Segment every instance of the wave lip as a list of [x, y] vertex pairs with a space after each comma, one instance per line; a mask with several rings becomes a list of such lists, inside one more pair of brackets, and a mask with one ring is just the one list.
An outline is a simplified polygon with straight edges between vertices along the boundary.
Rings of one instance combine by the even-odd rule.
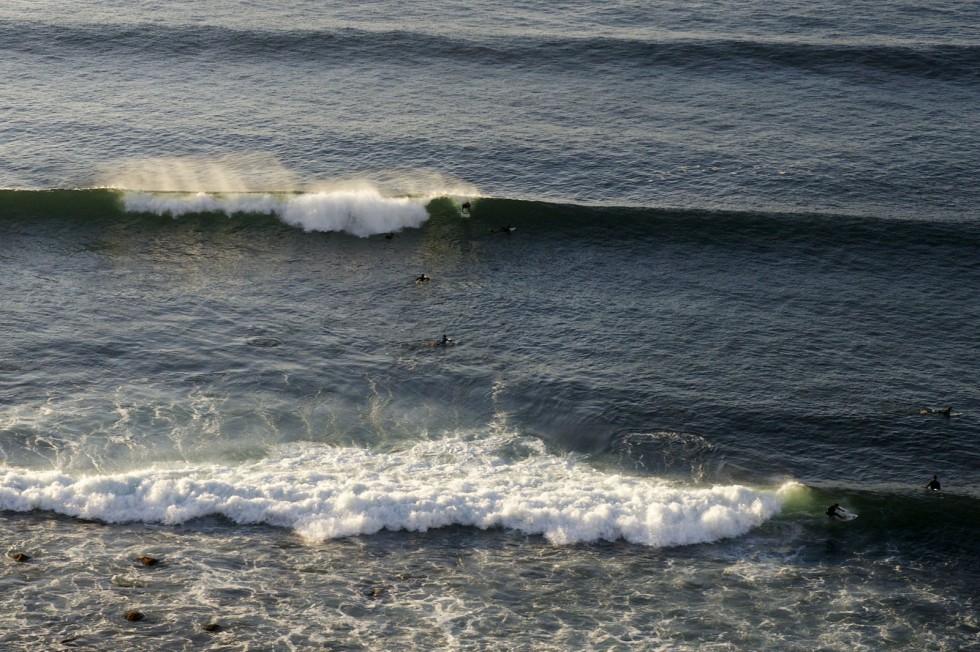
[[607, 474], [580, 463], [545, 453], [539, 442], [523, 443], [529, 453], [521, 460], [506, 459], [500, 451], [500, 442], [424, 442], [400, 453], [376, 453], [362, 449], [307, 446], [240, 467], [195, 466], [173, 469], [144, 469], [118, 474], [77, 477], [58, 471], [38, 472], [8, 469], [0, 477], [0, 509], [17, 511], [44, 510], [112, 523], [137, 521], [177, 524], [208, 515], [221, 515], [236, 523], [262, 523], [289, 528], [313, 542], [356, 535], [370, 535], [383, 529], [420, 531], [453, 525], [512, 529], [562, 545], [603, 540], [621, 540], [656, 547], [701, 543], [739, 536], [779, 513], [786, 490], [756, 490], [741, 486], [679, 487], [655, 478]]

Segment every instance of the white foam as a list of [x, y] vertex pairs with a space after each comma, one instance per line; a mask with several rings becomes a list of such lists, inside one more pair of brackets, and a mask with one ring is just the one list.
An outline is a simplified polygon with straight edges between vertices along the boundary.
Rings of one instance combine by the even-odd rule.
[[418, 227], [429, 218], [424, 205], [429, 198], [385, 197], [375, 188], [364, 187], [358, 189], [340, 190], [288, 195], [247, 193], [219, 195], [200, 192], [193, 194], [159, 194], [128, 191], [123, 198], [125, 210], [132, 212], [145, 212], [176, 217], [192, 213], [216, 212], [230, 215], [238, 213], [275, 215], [288, 224], [310, 231], [344, 231], [360, 237]]
[[520, 440], [524, 455], [513, 460], [502, 451], [514, 452], [514, 441], [493, 438], [479, 441], [450, 440], [421, 443], [403, 452], [379, 453], [357, 448], [337, 448], [309, 445], [286, 450], [278, 456], [238, 466], [190, 466], [169, 469], [147, 468], [119, 474], [78, 477], [54, 471], [43, 472], [0, 468], [0, 509], [22, 511], [39, 509], [108, 522], [139, 521], [178, 524], [197, 517], [218, 514], [238, 523], [263, 523], [292, 528], [311, 542], [375, 532], [382, 529], [420, 531], [451, 525], [509, 528], [544, 537], [557, 544], [621, 539], [654, 547], [707, 542], [743, 534], [779, 512], [787, 490], [756, 490], [741, 486], [678, 486], [654, 478], [605, 474], [582, 462], [546, 454], [536, 441]]
[[360, 237], [420, 226], [429, 217], [424, 206], [435, 197], [471, 197], [478, 194], [477, 187], [448, 175], [428, 170], [401, 169], [376, 171], [361, 177], [302, 183], [298, 175], [287, 169], [274, 156], [258, 152], [231, 155], [170, 157], [119, 161], [101, 172], [99, 186], [122, 190], [125, 210], [133, 212], [146, 212], [177, 217], [191, 213], [250, 213], [275, 215], [287, 223], [311, 231], [345, 231]]

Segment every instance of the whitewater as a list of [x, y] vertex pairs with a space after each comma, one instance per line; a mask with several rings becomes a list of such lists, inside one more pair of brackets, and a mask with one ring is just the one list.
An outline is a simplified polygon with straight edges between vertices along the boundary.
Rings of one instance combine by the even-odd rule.
[[[382, 529], [420, 531], [452, 525], [511, 528], [561, 544], [622, 539], [635, 543], [658, 546], [687, 544], [740, 535], [775, 514], [782, 502], [775, 494], [755, 493], [743, 487], [713, 487], [692, 491], [635, 478], [608, 476], [542, 454], [512, 463], [484, 450], [502, 443], [491, 440], [469, 445], [459, 442], [419, 445], [404, 454], [377, 455], [363, 450], [307, 450], [237, 468], [215, 467], [136, 471], [121, 475], [72, 477], [50, 472], [25, 475], [10, 473], [3, 479], [0, 506], [14, 511], [45, 510], [111, 523], [139, 521], [179, 524], [204, 516], [221, 515], [236, 523], [264, 523], [293, 529], [312, 542], [361, 534], [373, 534]], [[461, 467], [459, 459], [471, 460]]]

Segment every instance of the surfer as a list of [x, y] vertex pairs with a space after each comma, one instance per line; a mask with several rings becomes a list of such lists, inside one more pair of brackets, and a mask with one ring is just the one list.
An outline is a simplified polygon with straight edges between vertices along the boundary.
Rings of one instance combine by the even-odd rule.
[[429, 277], [423, 273], [417, 279], [416, 277], [415, 283], [418, 284], [422, 284], [427, 282], [431, 279]]
[[461, 209], [464, 214], [468, 214], [470, 210], [470, 202], [465, 202], [461, 204]]
[[454, 344], [454, 340], [445, 334], [444, 333], [441, 340], [436, 343], [436, 346], [448, 346]]
[[837, 503], [835, 503], [827, 509], [826, 513], [830, 519], [838, 519], [843, 520], [844, 518], [843, 514], [839, 511], [841, 506]]
[[923, 408], [918, 410], [917, 413], [921, 415], [936, 414], [941, 414], [948, 418], [953, 415], [952, 411], [952, 406], [948, 406], [948, 407], [944, 409], [932, 408]]
[[491, 230], [491, 233], [508, 233], [508, 234], [517, 228], [512, 226], [508, 224], [508, 225]]
[[937, 475], [934, 475], [931, 481], [926, 485], [926, 489], [935, 491], [939, 491], [941, 488], [940, 481], [939, 483]]

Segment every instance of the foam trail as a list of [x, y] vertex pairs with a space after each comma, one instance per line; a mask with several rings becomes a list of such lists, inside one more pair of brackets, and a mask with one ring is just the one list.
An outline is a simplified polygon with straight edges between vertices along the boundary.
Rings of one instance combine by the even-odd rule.
[[741, 535], [778, 513], [789, 487], [776, 491], [753, 490], [742, 486], [680, 487], [652, 478], [608, 475], [583, 464], [546, 454], [536, 440], [516, 441], [527, 456], [515, 460], [504, 456], [501, 450], [515, 451], [515, 441], [491, 440], [424, 442], [402, 452], [381, 454], [358, 448], [331, 448], [308, 444], [288, 450], [276, 457], [240, 466], [190, 466], [172, 469], [143, 469], [120, 474], [76, 477], [57, 471], [0, 470], [0, 509], [22, 511], [39, 509], [108, 522], [142, 521], [176, 524], [207, 515], [220, 514], [237, 523], [263, 523], [292, 528], [311, 542], [376, 532], [382, 529], [420, 531], [456, 524], [482, 528], [503, 527], [545, 537], [556, 544], [620, 539], [651, 546], [668, 546], [712, 541]]
[[249, 194], [216, 195], [204, 193], [190, 195], [127, 193], [123, 196], [124, 210], [131, 212], [146, 212], [177, 217], [183, 215], [196, 213], [253, 214], [273, 214], [288, 224], [310, 231], [344, 231], [361, 237], [421, 226], [428, 217], [424, 204], [425, 199], [383, 196], [371, 186], [358, 189], [293, 195]]

